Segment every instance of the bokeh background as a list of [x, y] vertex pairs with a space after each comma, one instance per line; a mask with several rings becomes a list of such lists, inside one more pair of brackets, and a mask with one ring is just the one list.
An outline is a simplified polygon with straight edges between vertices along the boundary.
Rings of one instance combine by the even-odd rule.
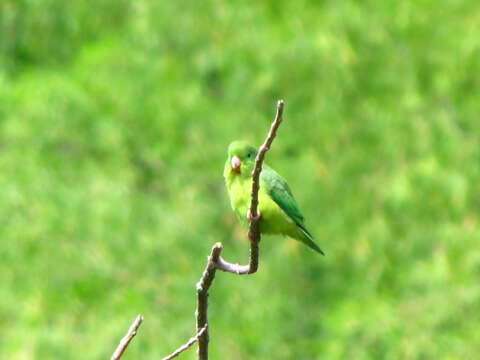
[[[124, 359], [159, 359], [194, 334], [195, 287], [213, 242], [222, 241], [229, 261], [246, 262], [248, 250], [245, 234], [230, 210], [222, 176], [228, 142], [242, 138], [258, 144], [264, 139], [279, 97], [286, 100], [285, 121], [266, 161], [287, 178], [306, 217], [308, 226], [327, 255], [322, 258], [301, 244], [274, 236], [263, 239], [260, 272], [244, 278], [219, 273], [210, 296], [211, 359], [476, 359], [480, 351], [479, 109], [480, 91], [480, 5], [476, 0], [332, 1], [263, 1], [259, 2], [120, 0], [1, 0], [0, 9], [0, 359], [107, 359], [137, 312], [147, 318]], [[196, 359], [194, 349], [181, 358]]]

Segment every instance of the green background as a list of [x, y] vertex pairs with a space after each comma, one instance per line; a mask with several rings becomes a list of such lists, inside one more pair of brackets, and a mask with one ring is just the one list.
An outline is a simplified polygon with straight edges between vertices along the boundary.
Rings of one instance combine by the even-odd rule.
[[[286, 99], [285, 120], [266, 161], [288, 179], [311, 230], [327, 256], [321, 257], [295, 241], [269, 236], [261, 243], [260, 272], [247, 278], [219, 273], [210, 295], [211, 358], [224, 359], [476, 359], [480, 351], [480, 184], [479, 116], [480, 84], [480, 5], [476, 0], [266, 1], [261, 2], [120, 0], [4, 0], [0, 2], [0, 359], [106, 359], [137, 313], [143, 313], [146, 321], [123, 359], [159, 359], [194, 334], [195, 287], [213, 242], [223, 241], [227, 260], [245, 263], [249, 253], [245, 233], [230, 210], [222, 176], [228, 142], [242, 138], [260, 144], [274, 115], [276, 99]], [[189, 350], [182, 359], [196, 359], [195, 350]]]

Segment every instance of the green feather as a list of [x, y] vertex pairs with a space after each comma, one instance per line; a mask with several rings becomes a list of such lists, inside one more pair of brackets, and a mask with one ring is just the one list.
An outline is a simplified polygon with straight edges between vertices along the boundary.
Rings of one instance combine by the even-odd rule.
[[265, 165], [262, 171], [261, 176], [262, 181], [266, 188], [266, 190], [269, 195], [274, 201], [295, 223], [300, 230], [299, 237], [294, 237], [301, 241], [314, 250], [324, 255], [323, 251], [318, 246], [313, 240], [312, 236], [305, 226], [304, 222], [304, 218], [300, 211], [289, 186], [285, 179], [271, 168]]
[[303, 225], [304, 218], [300, 211], [291, 191], [288, 184], [285, 179], [272, 169], [266, 165], [263, 168], [261, 175], [262, 182], [266, 188], [266, 190], [269, 195], [280, 207], [283, 211], [299, 225]]

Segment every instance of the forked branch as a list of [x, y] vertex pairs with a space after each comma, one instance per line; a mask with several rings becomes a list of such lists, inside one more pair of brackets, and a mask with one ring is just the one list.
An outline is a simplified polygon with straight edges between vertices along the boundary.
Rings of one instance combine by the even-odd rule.
[[[251, 203], [249, 208], [248, 215], [249, 225], [248, 236], [250, 243], [250, 255], [249, 264], [245, 265], [233, 264], [225, 260], [220, 256], [222, 249], [222, 243], [216, 243], [213, 247], [205, 269], [200, 280], [197, 284], [197, 308], [196, 312], [197, 320], [197, 331], [207, 326], [208, 320], [207, 314], [208, 306], [208, 291], [215, 277], [216, 269], [240, 275], [251, 274], [257, 272], [259, 261], [259, 244], [261, 237], [258, 221], [259, 222], [261, 215], [258, 211], [258, 194], [260, 187], [260, 175], [262, 168], [265, 155], [269, 149], [276, 135], [277, 130], [283, 118], [284, 101], [280, 99], [277, 103], [276, 115], [265, 140], [258, 152], [256, 157], [254, 169], [252, 175]], [[199, 337], [198, 344], [198, 354], [200, 360], [208, 360], [208, 348], [209, 336], [208, 329]]]
[[[206, 267], [199, 281], [196, 286], [197, 292], [197, 305], [196, 314], [197, 334], [172, 353], [161, 360], [169, 360], [174, 358], [198, 341], [198, 355], [200, 360], [208, 360], [208, 344], [209, 340], [208, 323], [208, 291], [213, 282], [217, 269], [223, 271], [239, 275], [252, 274], [258, 270], [259, 260], [259, 244], [261, 237], [259, 226], [259, 222], [261, 215], [258, 210], [258, 194], [260, 187], [260, 176], [266, 152], [268, 151], [276, 135], [277, 130], [283, 119], [284, 100], [278, 100], [277, 105], [276, 114], [266, 138], [264, 142], [259, 149], [255, 161], [255, 165], [252, 175], [251, 202], [248, 212], [249, 227], [248, 234], [250, 245], [250, 252], [249, 263], [246, 265], [234, 264], [227, 261], [221, 257], [222, 243], [217, 243], [213, 246], [207, 262]], [[123, 337], [110, 360], [119, 360], [135, 335], [144, 318], [139, 315], [134, 321], [127, 332], [127, 334]]]
[[223, 271], [240, 275], [251, 274], [257, 272], [259, 261], [259, 243], [261, 239], [259, 224], [258, 224], [261, 214], [258, 213], [258, 194], [260, 187], [260, 174], [262, 170], [263, 163], [266, 153], [270, 148], [273, 141], [276, 136], [277, 130], [283, 119], [284, 100], [278, 100], [277, 105], [276, 114], [266, 138], [264, 142], [260, 147], [255, 160], [255, 164], [252, 175], [251, 201], [248, 213], [249, 226], [248, 235], [250, 242], [250, 253], [249, 264], [245, 265], [234, 264], [227, 261], [219, 256], [216, 262], [216, 268]]

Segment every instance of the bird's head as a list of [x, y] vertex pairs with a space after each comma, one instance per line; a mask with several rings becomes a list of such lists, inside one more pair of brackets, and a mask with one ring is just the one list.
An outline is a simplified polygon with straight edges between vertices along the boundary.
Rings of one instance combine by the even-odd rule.
[[233, 175], [237, 174], [243, 177], [249, 177], [254, 168], [255, 160], [257, 153], [257, 149], [253, 146], [244, 141], [234, 141], [229, 145], [228, 150], [228, 157], [226, 165], [226, 171]]

